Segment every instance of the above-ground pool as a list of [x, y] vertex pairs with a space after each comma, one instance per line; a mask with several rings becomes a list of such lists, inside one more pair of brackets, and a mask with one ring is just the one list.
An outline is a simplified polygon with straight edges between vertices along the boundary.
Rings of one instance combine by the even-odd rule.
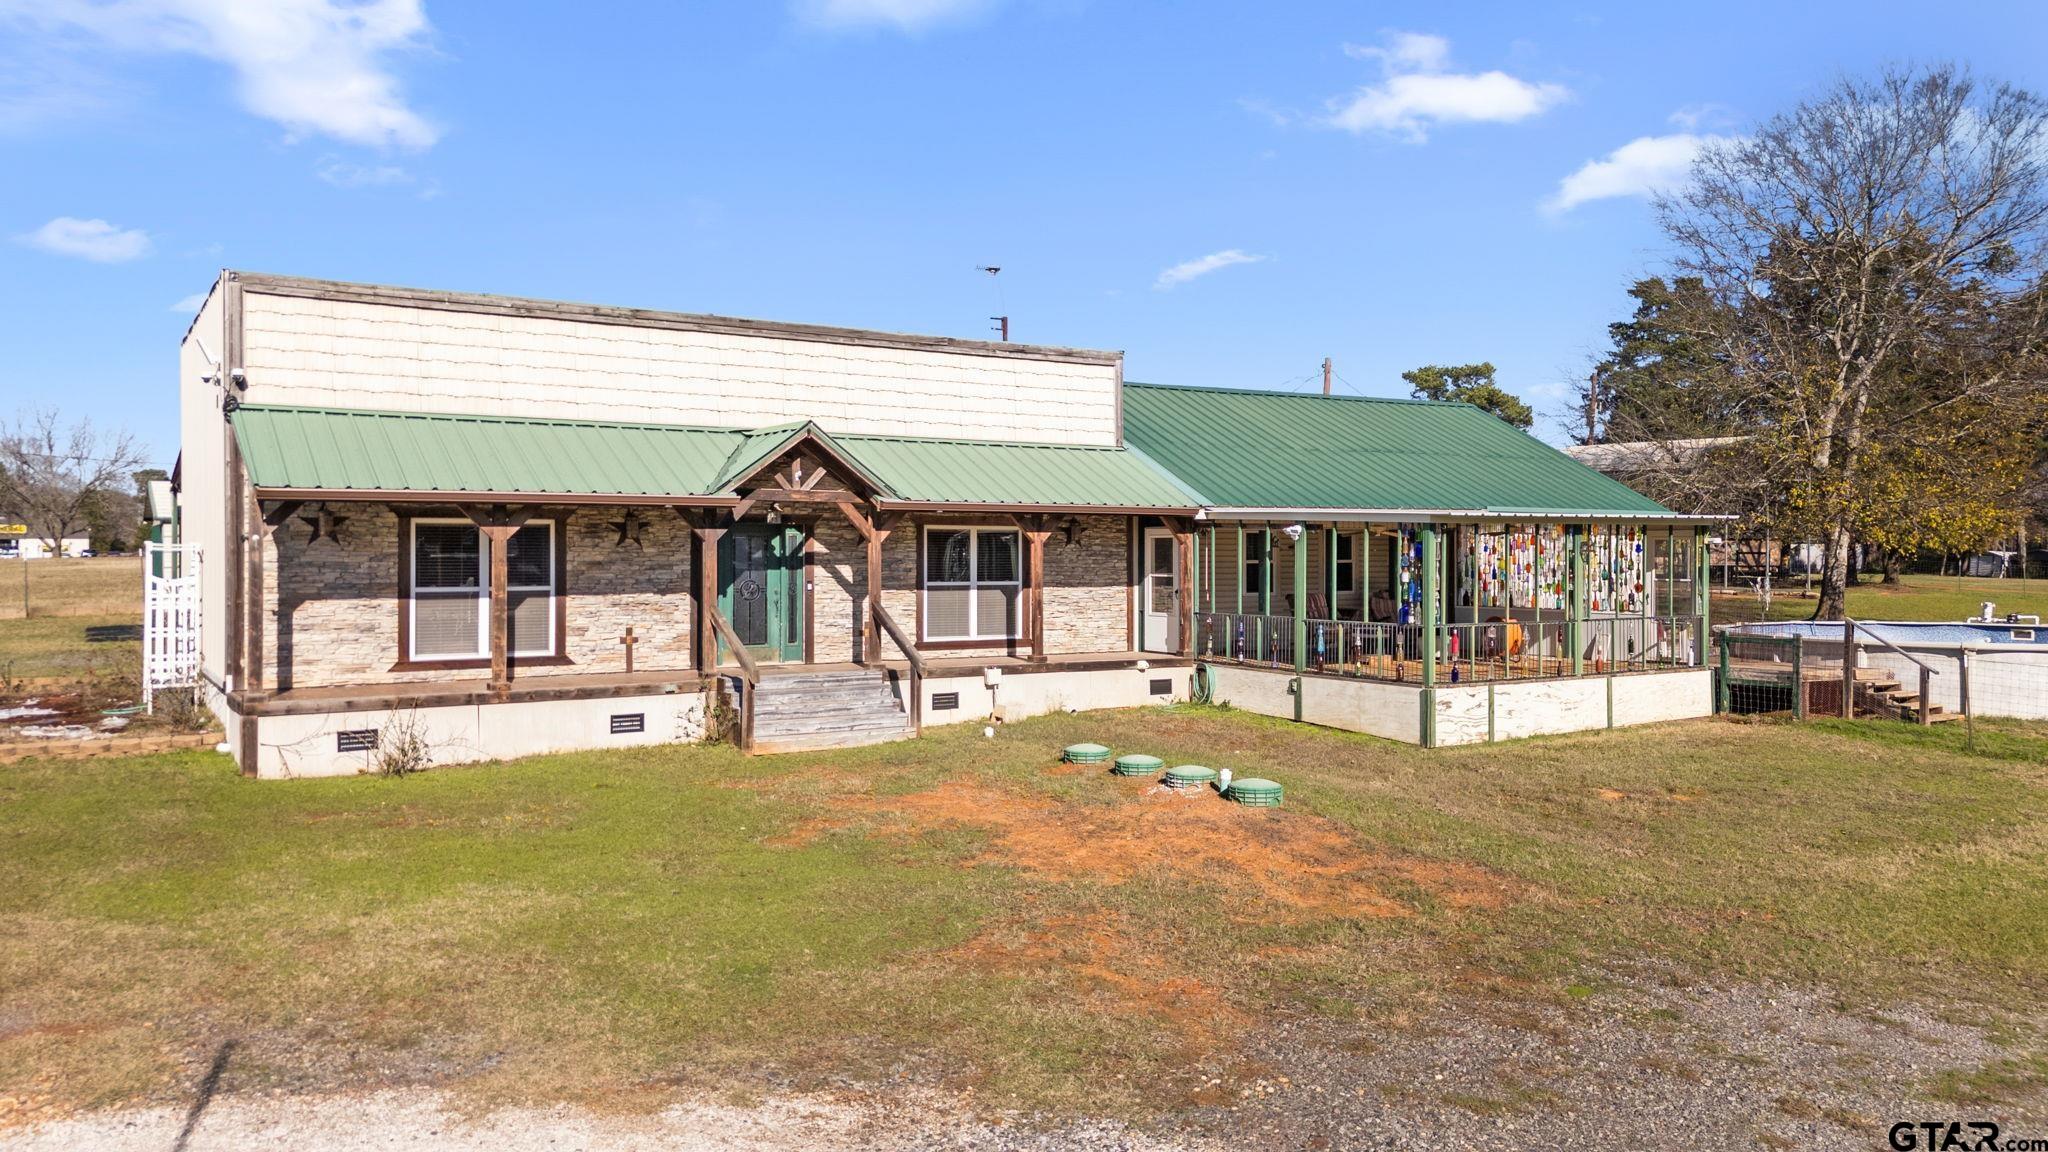
[[[2028, 644], [2048, 646], [2048, 626], [1994, 622], [1859, 622], [1858, 631], [1895, 644], [1981, 645]], [[1841, 640], [1844, 626], [1839, 622], [1773, 622], [1736, 625], [1731, 631], [1752, 635], [1797, 636], [1827, 640]]]

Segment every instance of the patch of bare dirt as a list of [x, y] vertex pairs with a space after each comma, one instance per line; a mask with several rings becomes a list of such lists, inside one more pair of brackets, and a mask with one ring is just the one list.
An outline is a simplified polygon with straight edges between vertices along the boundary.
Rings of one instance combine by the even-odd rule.
[[1369, 850], [1354, 831], [1338, 823], [1298, 811], [1244, 808], [1206, 791], [1191, 794], [1127, 786], [1119, 802], [1103, 805], [1069, 804], [959, 778], [922, 792], [891, 796], [853, 793], [831, 799], [832, 813], [809, 820], [780, 839], [796, 845], [862, 817], [887, 834], [912, 835], [927, 828], [965, 827], [983, 830], [991, 840], [989, 851], [967, 863], [1004, 865], [1052, 880], [1086, 879], [1110, 885], [1162, 871], [1253, 895], [1266, 905], [1294, 918], [1401, 916], [1414, 910], [1404, 899], [1419, 893], [1447, 907], [1491, 909], [1504, 905], [1517, 894], [1511, 880], [1478, 867]]

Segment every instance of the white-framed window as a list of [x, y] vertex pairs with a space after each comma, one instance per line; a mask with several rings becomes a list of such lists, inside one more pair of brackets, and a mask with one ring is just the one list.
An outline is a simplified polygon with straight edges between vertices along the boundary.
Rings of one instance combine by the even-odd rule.
[[[478, 527], [463, 519], [415, 519], [410, 524], [411, 574], [408, 659], [421, 660], [487, 659], [490, 653], [489, 598], [490, 543]], [[514, 656], [548, 656], [556, 652], [554, 597], [555, 593], [554, 522], [542, 521], [524, 526], [512, 536], [507, 551], [509, 604], [511, 621], [508, 649]]]
[[923, 640], [1001, 640], [1019, 637], [1021, 586], [1021, 533], [1011, 528], [927, 527], [925, 533], [923, 584]]
[[1341, 595], [1354, 593], [1358, 590], [1356, 551], [1357, 537], [1340, 531], [1336, 536], [1336, 592]]
[[556, 653], [555, 622], [555, 563], [554, 522], [538, 521], [523, 526], [511, 537], [508, 547], [508, 590], [511, 628], [508, 649], [514, 656], [550, 656]]

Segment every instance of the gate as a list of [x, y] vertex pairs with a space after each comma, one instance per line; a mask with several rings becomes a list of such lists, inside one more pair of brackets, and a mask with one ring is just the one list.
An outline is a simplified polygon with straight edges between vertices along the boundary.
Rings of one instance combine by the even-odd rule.
[[198, 545], [143, 544], [143, 691], [145, 707], [153, 711], [153, 696], [160, 689], [195, 688], [199, 684], [201, 619], [200, 550]]

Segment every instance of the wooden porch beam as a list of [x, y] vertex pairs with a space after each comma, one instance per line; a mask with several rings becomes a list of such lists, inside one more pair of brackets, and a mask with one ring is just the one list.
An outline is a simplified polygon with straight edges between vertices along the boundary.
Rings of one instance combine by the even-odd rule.
[[1175, 607], [1179, 618], [1179, 642], [1176, 653], [1183, 656], [1192, 655], [1194, 650], [1195, 612], [1196, 608], [1196, 572], [1194, 527], [1191, 521], [1177, 520], [1172, 523], [1180, 573], [1178, 602]]

